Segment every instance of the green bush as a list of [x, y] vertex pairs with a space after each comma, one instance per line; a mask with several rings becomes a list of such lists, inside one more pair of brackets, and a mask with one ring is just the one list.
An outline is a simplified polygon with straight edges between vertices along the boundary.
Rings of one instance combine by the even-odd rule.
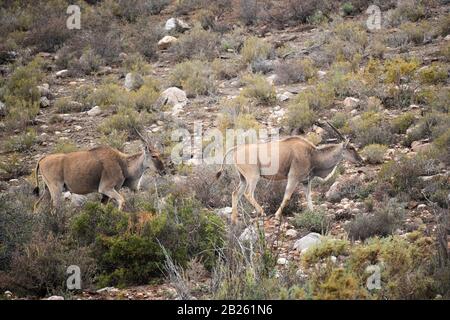
[[350, 239], [361, 240], [376, 236], [386, 236], [392, 234], [397, 228], [401, 226], [405, 211], [404, 208], [404, 204], [399, 203], [394, 199], [390, 199], [388, 201], [375, 207], [374, 212], [370, 214], [359, 214], [346, 226]]
[[198, 203], [191, 199], [179, 199], [169, 198], [160, 213], [149, 212], [127, 213], [120, 212], [111, 205], [103, 206], [97, 203], [87, 205], [81, 214], [74, 219], [72, 230], [75, 239], [82, 244], [93, 244], [93, 255], [98, 259], [100, 275], [99, 280], [101, 285], [108, 285], [145, 284], [155, 277], [161, 275], [165, 261], [165, 257], [162, 246], [176, 263], [183, 266], [194, 256], [202, 256], [205, 266], [211, 268], [215, 260], [215, 250], [221, 248], [223, 244], [223, 224], [220, 218], [200, 207]]
[[179, 38], [177, 42], [169, 50], [174, 53], [177, 59], [180, 61], [188, 59], [211, 60], [218, 56], [219, 37], [213, 32], [207, 31], [203, 29], [199, 26], [195, 26], [191, 30]]
[[245, 40], [241, 52], [242, 60], [245, 64], [249, 64], [257, 60], [264, 60], [269, 58], [272, 54], [273, 49], [270, 44], [265, 41], [254, 36], [251, 36]]
[[31, 148], [36, 141], [37, 137], [36, 131], [33, 129], [27, 129], [26, 132], [20, 134], [16, 136], [13, 136], [7, 139], [4, 143], [4, 147], [5, 151], [12, 152], [21, 152], [26, 151]]
[[187, 61], [177, 64], [170, 75], [170, 79], [171, 85], [183, 88], [189, 97], [200, 95], [208, 95], [214, 93], [215, 89], [215, 80], [209, 64], [199, 60], [194, 60], [192, 61]]
[[40, 95], [37, 86], [43, 78], [43, 73], [41, 69], [43, 64], [42, 59], [36, 58], [25, 66], [18, 66], [12, 73], [6, 82], [2, 93], [4, 101], [7, 106], [6, 125], [11, 128], [23, 128], [27, 125], [28, 121], [34, 118], [37, 114], [39, 110], [39, 103]]
[[393, 141], [393, 137], [390, 129], [390, 125], [380, 114], [373, 112], [365, 112], [359, 118], [353, 119], [350, 123], [350, 127], [354, 135], [357, 142], [363, 146], [371, 144], [382, 144], [389, 145]]
[[365, 146], [362, 152], [362, 153], [365, 157], [367, 162], [371, 164], [376, 164], [383, 163], [384, 161], [384, 156], [386, 152], [387, 148], [386, 146], [378, 144], [371, 144], [366, 146]]
[[141, 128], [145, 124], [149, 124], [152, 120], [152, 115], [144, 111], [140, 113], [135, 110], [131, 108], [124, 107], [120, 107], [118, 111], [115, 115], [109, 117], [103, 121], [98, 128], [100, 132], [105, 134], [109, 134], [115, 130], [120, 131], [126, 131], [133, 136], [135, 133], [135, 128]]
[[305, 229], [312, 232], [318, 232], [324, 234], [328, 231], [329, 226], [330, 222], [326, 215], [325, 211], [317, 210], [307, 210], [300, 213], [297, 213], [294, 218], [294, 223], [295, 227]]
[[355, 13], [355, 9], [351, 2], [345, 2], [342, 6], [342, 10], [345, 16], [347, 16], [351, 15]]
[[394, 118], [390, 123], [393, 133], [403, 134], [406, 133], [407, 129], [414, 123], [415, 119], [415, 114], [411, 112], [406, 112]]
[[301, 128], [299, 129], [306, 129], [312, 125], [318, 118], [317, 114], [305, 103], [289, 103], [288, 108], [284, 121], [290, 130]]
[[246, 85], [241, 92], [240, 95], [246, 98], [254, 99], [258, 104], [265, 105], [271, 105], [275, 104], [276, 100], [276, 92], [274, 86], [267, 81], [263, 75], [248, 75], [243, 78], [242, 82]]
[[439, 64], [433, 63], [432, 65], [424, 68], [419, 71], [419, 78], [422, 84], [432, 84], [445, 83], [448, 78], [448, 67]]

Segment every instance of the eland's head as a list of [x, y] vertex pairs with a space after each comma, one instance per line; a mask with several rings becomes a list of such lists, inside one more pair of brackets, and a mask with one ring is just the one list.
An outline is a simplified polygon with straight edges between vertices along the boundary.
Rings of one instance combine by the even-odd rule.
[[149, 140], [150, 139], [145, 138], [136, 128], [135, 130], [136, 132], [141, 141], [143, 142], [144, 148], [145, 157], [143, 165], [145, 169], [149, 168], [153, 165], [156, 169], [160, 175], [162, 175], [166, 174], [165, 166], [162, 160], [161, 154], [158, 151]]
[[359, 154], [354, 146], [350, 141], [348, 138], [344, 137], [338, 129], [328, 121], [326, 121], [326, 122], [330, 128], [334, 131], [342, 142], [341, 142], [343, 149], [343, 158], [348, 161], [356, 164], [360, 165], [364, 162], [362, 158]]

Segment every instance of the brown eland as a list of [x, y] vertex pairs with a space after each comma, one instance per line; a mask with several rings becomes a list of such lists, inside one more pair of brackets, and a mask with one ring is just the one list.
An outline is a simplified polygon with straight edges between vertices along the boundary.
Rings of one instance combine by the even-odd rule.
[[[354, 147], [331, 123], [326, 122], [342, 141], [340, 143], [324, 145], [317, 147], [308, 141], [298, 136], [292, 136], [269, 142], [238, 145], [228, 150], [225, 155], [220, 169], [216, 175], [218, 179], [223, 171], [223, 166], [228, 154], [233, 152], [233, 162], [239, 175], [240, 181], [238, 187], [232, 192], [232, 212], [231, 219], [233, 224], [237, 223], [237, 207], [242, 195], [253, 205], [259, 215], [264, 215], [264, 210], [255, 199], [254, 192], [261, 177], [270, 180], [287, 180], [287, 184], [282, 202], [275, 214], [276, 219], [280, 219], [283, 210], [300, 182], [304, 185], [309, 210], [314, 209], [311, 197], [311, 184], [314, 179], [324, 182], [330, 179], [334, 174], [339, 163], [344, 159], [353, 163], [360, 164], [364, 161]], [[248, 160], [253, 158], [253, 162]]]
[[85, 195], [90, 193], [97, 192], [103, 195], [102, 203], [113, 199], [117, 202], [119, 209], [123, 208], [125, 199], [118, 191], [123, 187], [128, 187], [134, 191], [139, 190], [142, 176], [152, 163], [160, 174], [165, 174], [165, 167], [159, 153], [153, 145], [136, 130], [137, 134], [143, 143], [143, 150], [137, 154], [128, 155], [110, 147], [102, 146], [84, 151], [78, 151], [65, 154], [53, 154], [42, 157], [38, 162], [35, 169], [36, 183], [35, 194], [39, 196], [39, 171], [45, 184], [44, 192], [35, 205], [34, 209], [49, 191], [54, 208], [58, 208], [61, 203], [62, 191], [67, 190], [76, 194]]

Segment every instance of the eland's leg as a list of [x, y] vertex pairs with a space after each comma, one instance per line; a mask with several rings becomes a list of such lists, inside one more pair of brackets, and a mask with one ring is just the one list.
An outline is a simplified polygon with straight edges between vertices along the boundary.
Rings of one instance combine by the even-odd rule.
[[244, 177], [240, 174], [240, 179], [239, 186], [233, 191], [232, 196], [232, 211], [231, 220], [233, 224], [237, 224], [238, 209], [237, 211], [238, 204], [246, 188], [247, 183]]
[[298, 179], [296, 175], [290, 173], [288, 176], [288, 180], [284, 195], [282, 202], [279, 207], [275, 214], [275, 218], [279, 220], [281, 217], [282, 212], [285, 207], [289, 201], [298, 184]]
[[305, 193], [307, 202], [307, 206], [310, 211], [314, 210], [313, 209], [313, 205], [311, 193], [311, 187], [312, 181], [310, 180], [309, 179], [307, 183], [303, 183]]
[[258, 203], [254, 197], [254, 193], [258, 182], [260, 177], [259, 175], [247, 180], [247, 187], [245, 191], [244, 195], [246, 198], [253, 206], [256, 210], [258, 215], [261, 216], [265, 216], [263, 208], [258, 204]]
[[100, 192], [108, 197], [113, 199], [117, 201], [119, 210], [122, 210], [125, 202], [125, 198], [117, 191], [114, 189], [104, 190], [106, 189], [101, 189]]

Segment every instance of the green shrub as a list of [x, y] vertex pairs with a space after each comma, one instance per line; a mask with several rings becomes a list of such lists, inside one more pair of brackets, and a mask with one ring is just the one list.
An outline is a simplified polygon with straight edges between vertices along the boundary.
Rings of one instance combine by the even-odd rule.
[[295, 215], [294, 222], [295, 227], [305, 229], [312, 232], [318, 232], [324, 234], [328, 231], [329, 226], [330, 222], [326, 215], [325, 211], [318, 210], [310, 211], [312, 210], [307, 210], [302, 212]]
[[6, 123], [9, 128], [24, 128], [30, 120], [36, 116], [39, 110], [39, 103], [40, 95], [37, 86], [43, 78], [43, 73], [41, 69], [43, 64], [42, 59], [36, 58], [25, 66], [20, 66], [16, 68], [6, 82], [2, 93], [4, 101], [7, 106]]
[[357, 142], [363, 146], [371, 144], [383, 144], [388, 145], [392, 142], [393, 138], [388, 122], [386, 122], [380, 114], [373, 112], [364, 112], [359, 118], [355, 119], [350, 122], [350, 126]]
[[13, 136], [7, 139], [4, 143], [4, 147], [5, 151], [12, 152], [21, 152], [26, 151], [31, 148], [36, 141], [37, 137], [36, 132], [34, 129], [27, 129], [27, 131], [23, 133], [16, 136]]
[[241, 92], [240, 95], [246, 98], [254, 99], [258, 104], [265, 105], [271, 105], [275, 104], [276, 100], [276, 92], [274, 86], [267, 81], [263, 75], [248, 75], [243, 78], [242, 82], [246, 85]]
[[106, 83], [101, 85], [96, 89], [90, 93], [86, 99], [89, 103], [89, 105], [93, 106], [97, 105], [104, 109], [117, 108], [121, 106], [130, 106], [130, 100], [126, 91], [122, 87], [117, 84], [111, 83]]
[[334, 92], [334, 88], [327, 83], [323, 82], [319, 82], [319, 83], [300, 92], [293, 100], [296, 103], [300, 103], [301, 101], [305, 101], [313, 111], [319, 111], [330, 108], [333, 105], [335, 96]]
[[384, 161], [384, 154], [386, 153], [387, 147], [383, 145], [377, 144], [371, 144], [366, 146], [365, 146], [362, 152], [362, 153], [365, 157], [367, 162], [371, 164], [376, 164], [383, 163]]
[[409, 146], [414, 141], [420, 140], [426, 138], [430, 138], [435, 137], [445, 130], [448, 126], [447, 124], [449, 120], [449, 115], [445, 113], [437, 112], [431, 112], [422, 117], [418, 122], [410, 131], [407, 136], [405, 140], [405, 144]]
[[448, 68], [443, 65], [442, 65], [434, 63], [432, 65], [424, 68], [420, 69], [419, 74], [419, 78], [422, 84], [437, 84], [443, 82], [444, 82], [444, 84], [448, 77]]
[[187, 59], [211, 60], [218, 56], [218, 50], [219, 40], [218, 36], [214, 33], [203, 29], [199, 26], [196, 26], [188, 32], [179, 38], [178, 40], [170, 49], [175, 55], [179, 61]]
[[385, 82], [394, 84], [399, 85], [403, 82], [407, 83], [411, 81], [414, 75], [420, 64], [418, 60], [414, 58], [409, 60], [405, 60], [399, 57], [398, 57], [385, 61]]
[[95, 53], [92, 49], [87, 49], [78, 59], [76, 58], [68, 62], [68, 67], [70, 72], [74, 75], [88, 75], [98, 71], [100, 67], [104, 62], [100, 56]]
[[425, 16], [425, 7], [420, 1], [416, 0], [407, 0], [399, 3], [395, 9], [390, 12], [388, 19], [390, 24], [394, 26], [397, 26], [404, 22], [410, 21], [415, 22], [421, 19]]
[[104, 134], [109, 134], [115, 130], [120, 131], [126, 131], [133, 136], [135, 133], [135, 128], [141, 128], [145, 124], [152, 122], [152, 115], [144, 111], [139, 113], [135, 110], [131, 108], [124, 107], [120, 107], [118, 111], [115, 115], [109, 117], [103, 121], [98, 128]]
[[345, 2], [342, 6], [342, 10], [345, 16], [348, 16], [354, 14], [355, 10], [354, 6], [349, 2]]
[[103, 144], [119, 150], [123, 150], [124, 145], [127, 140], [128, 136], [127, 132], [116, 130], [118, 129], [113, 129], [109, 134], [105, 134], [101, 137], [100, 142]]
[[241, 51], [242, 61], [247, 64], [249, 64], [257, 60], [264, 60], [269, 58], [272, 54], [273, 49], [270, 44], [265, 41], [254, 36], [251, 36], [245, 40]]
[[317, 114], [305, 103], [289, 103], [288, 108], [284, 121], [290, 130], [301, 128], [299, 129], [305, 129], [311, 126], [318, 118]]
[[119, 211], [111, 205], [89, 204], [81, 214], [75, 218], [72, 229], [75, 239], [81, 243], [88, 244], [93, 243], [93, 253], [97, 258], [99, 264], [100, 278], [100, 285], [108, 285], [145, 284], [153, 278], [160, 275], [163, 269], [165, 258], [162, 246], [177, 264], [184, 266], [191, 257], [198, 255], [202, 257], [206, 266], [210, 267], [214, 264], [215, 250], [223, 246], [223, 224], [217, 216], [203, 209], [194, 201], [190, 199], [177, 199], [169, 198], [167, 203], [159, 214], [151, 212], [143, 212], [128, 214]]
[[233, 78], [237, 76], [239, 72], [239, 65], [231, 61], [224, 60], [219, 58], [217, 58], [211, 63], [211, 67], [214, 74], [215, 78], [220, 79], [226, 79], [228, 80]]
[[422, 181], [419, 177], [423, 175], [431, 175], [436, 173], [438, 167], [437, 161], [426, 154], [419, 153], [416, 156], [409, 158], [405, 156], [397, 161], [389, 161], [383, 165], [379, 173], [379, 181], [387, 183], [389, 187], [388, 189], [385, 185], [384, 189], [392, 195], [396, 195], [400, 193], [408, 193], [412, 198], [416, 198], [420, 199], [422, 196], [420, 191], [423, 185]]
[[141, 87], [136, 91], [131, 92], [130, 100], [136, 110], [141, 111], [149, 111], [147, 112], [153, 111], [155, 103], [159, 97], [159, 86], [157, 82], [151, 79], [146, 79]]
[[401, 25], [401, 27], [402, 32], [406, 34], [408, 41], [413, 43], [417, 45], [419, 45], [423, 43], [425, 39], [426, 31], [429, 27], [426, 30], [426, 26], [420, 24], [420, 25], [411, 22], [407, 22]]
[[52, 153], [68, 153], [78, 151], [78, 147], [72, 142], [68, 140], [59, 139], [53, 149]]
[[411, 112], [407, 112], [400, 115], [394, 118], [390, 123], [393, 133], [404, 134], [409, 127], [414, 123], [415, 119], [415, 115]]
[[307, 81], [315, 77], [317, 71], [313, 64], [313, 60], [306, 58], [305, 59], [292, 61], [283, 62], [276, 67], [277, 82], [281, 84], [290, 84], [294, 83]]
[[209, 64], [199, 60], [195, 60], [191, 61], [187, 61], [177, 64], [170, 75], [170, 79], [171, 85], [183, 88], [189, 97], [200, 95], [207, 95], [212, 94], [215, 90], [215, 80], [211, 70]]
[[396, 229], [402, 225], [405, 210], [404, 209], [404, 204], [399, 203], [394, 199], [388, 199], [390, 200], [374, 208], [374, 213], [368, 214], [359, 214], [346, 226], [350, 239], [361, 240], [376, 236], [386, 236], [392, 234]]
[[343, 128], [348, 122], [348, 116], [346, 113], [342, 112], [338, 112], [334, 114], [332, 120], [331, 118], [331, 123], [337, 128]]
[[19, 157], [19, 154], [15, 153], [7, 157], [2, 157], [0, 164], [0, 180], [8, 180], [17, 178], [22, 175], [29, 173], [29, 171], [24, 160]]
[[86, 107], [82, 103], [75, 101], [73, 101], [67, 97], [63, 97], [63, 98], [56, 99], [54, 103], [55, 109], [56, 109], [58, 113], [65, 113], [80, 112], [85, 111]]

